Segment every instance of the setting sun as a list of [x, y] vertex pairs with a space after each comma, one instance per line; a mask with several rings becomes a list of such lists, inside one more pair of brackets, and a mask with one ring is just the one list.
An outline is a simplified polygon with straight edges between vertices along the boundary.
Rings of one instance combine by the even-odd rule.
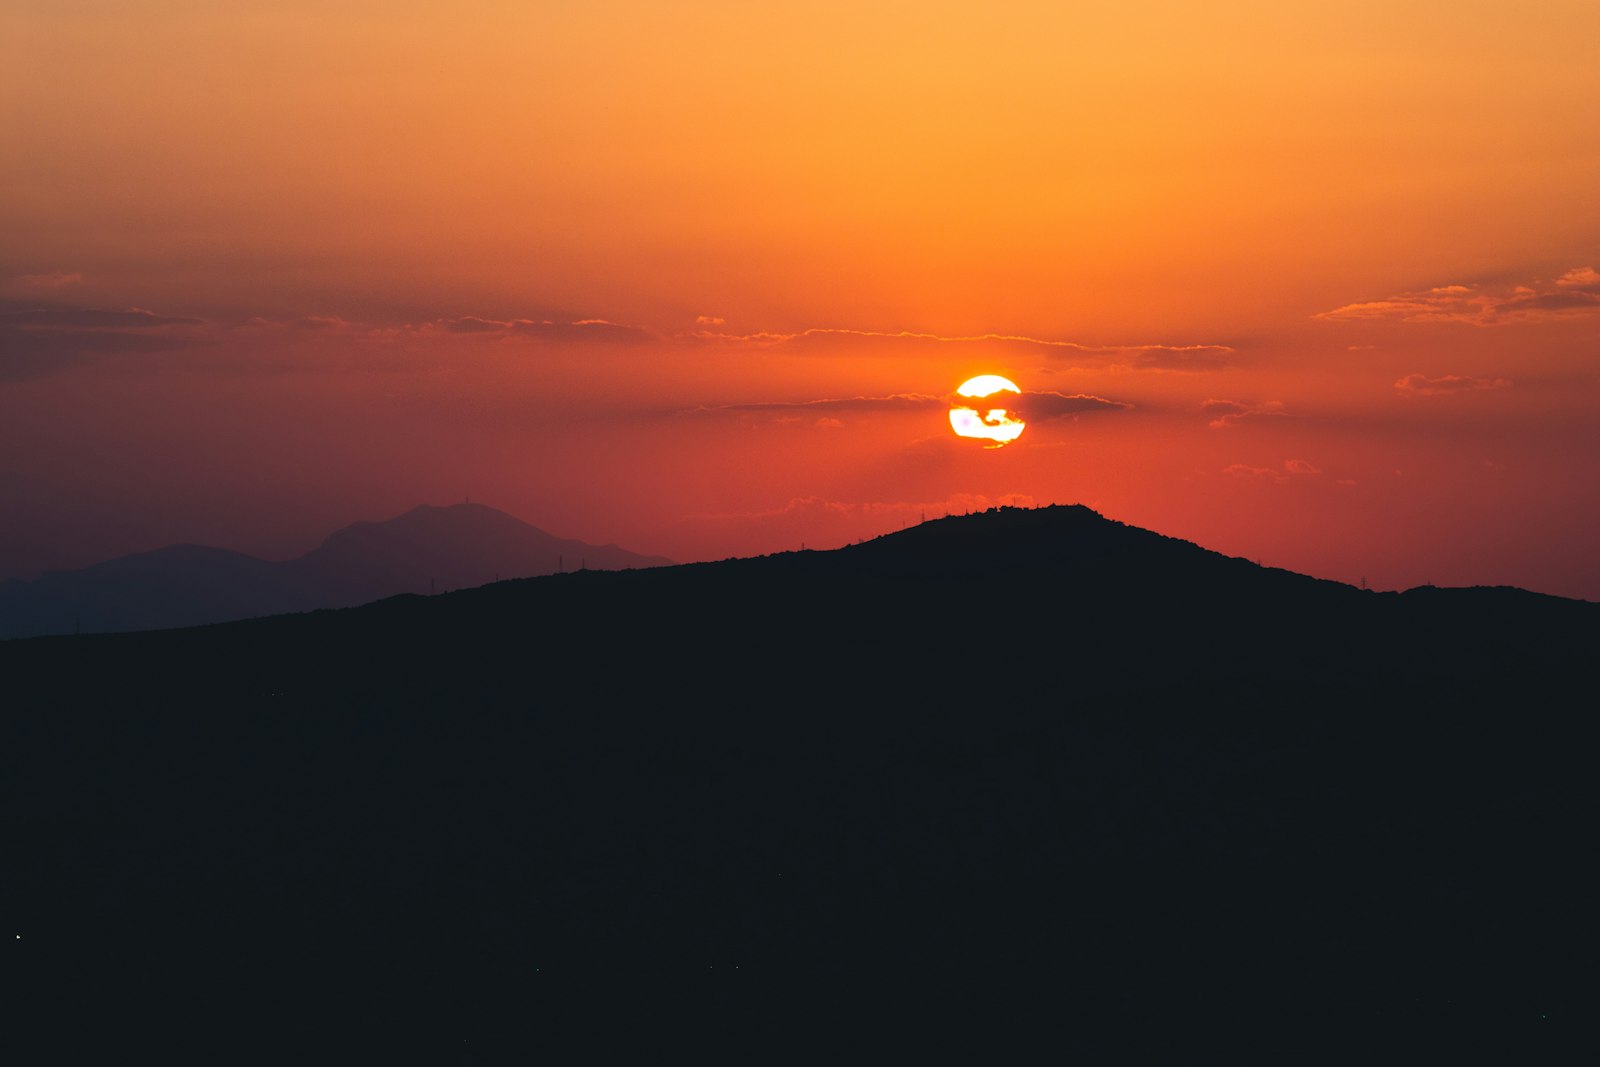
[[1595, 110], [1600, 3], [1572, 0], [1523, 8], [1470, 0], [1448, 20], [1420, 0], [1290, 4], [757, 4], [711, 2], [392, 4], [282, 0], [58, 1], [3, 4], [0, 77], [5, 145], [0, 272], [0, 586], [175, 543], [201, 542], [283, 562], [349, 523], [470, 496], [546, 528], [687, 562], [857, 542], [921, 517], [1012, 501], [1079, 502], [1230, 554], [1373, 587], [1502, 584], [1600, 600], [1600, 380], [1594, 357], [1600, 308], [1600, 111]]
[[[958, 436], [990, 441], [985, 447], [997, 448], [1017, 439], [1027, 424], [1014, 409], [996, 406], [996, 402], [1009, 402], [1001, 394], [1009, 393], [1020, 396], [1020, 390], [1012, 381], [997, 375], [987, 374], [971, 378], [958, 387], [949, 415], [952, 428]], [[963, 398], [970, 400], [971, 404], [961, 402]]]

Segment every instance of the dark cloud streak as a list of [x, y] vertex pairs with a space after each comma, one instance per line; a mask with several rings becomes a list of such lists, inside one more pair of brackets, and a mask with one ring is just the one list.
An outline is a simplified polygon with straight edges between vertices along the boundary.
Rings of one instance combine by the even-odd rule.
[[1551, 284], [1544, 282], [1497, 289], [1473, 285], [1451, 284], [1343, 306], [1316, 314], [1313, 318], [1332, 321], [1389, 320], [1410, 323], [1458, 323], [1482, 327], [1543, 320], [1600, 309], [1600, 274], [1591, 267], [1577, 267], [1565, 272]]
[[933, 346], [958, 348], [980, 346], [992, 351], [1008, 351], [1061, 359], [1076, 356], [1093, 357], [1108, 365], [1153, 370], [1210, 371], [1231, 365], [1235, 350], [1228, 345], [1212, 344], [1169, 345], [1165, 344], [1093, 345], [1070, 341], [997, 333], [951, 336], [915, 331], [881, 331], [834, 328], [811, 328], [793, 332], [760, 332], [744, 334], [699, 330], [685, 335], [687, 339], [709, 343], [744, 344], [801, 350], [814, 347], [836, 347], [842, 344], [869, 344], [895, 350], [921, 351]]
[[1041, 421], [1076, 417], [1082, 414], [1111, 412], [1132, 410], [1133, 404], [1086, 394], [1065, 394], [1057, 392], [1024, 392], [1016, 404], [1023, 419]]
[[165, 316], [141, 309], [113, 310], [77, 307], [0, 305], [0, 381], [12, 382], [37, 377], [90, 363], [101, 356], [161, 352], [187, 347], [197, 340], [194, 328], [206, 325], [202, 320], [179, 316]]
[[1016, 394], [999, 393], [987, 398], [961, 398], [923, 394], [900, 394], [791, 401], [753, 402], [694, 408], [684, 414], [705, 415], [723, 413], [750, 414], [790, 414], [803, 413], [826, 414], [866, 412], [900, 412], [946, 410], [955, 401], [993, 407], [1014, 407], [1024, 418], [1045, 421], [1091, 413], [1131, 410], [1132, 404], [1085, 394], [1067, 394], [1045, 391]]
[[1481, 378], [1449, 374], [1438, 377], [1429, 377], [1419, 373], [1415, 373], [1403, 377], [1394, 383], [1394, 388], [1404, 394], [1420, 396], [1440, 396], [1455, 395], [1467, 392], [1501, 390], [1512, 386], [1511, 380], [1503, 378]]
[[159, 315], [142, 309], [112, 310], [70, 307], [33, 307], [0, 311], [0, 327], [38, 328], [67, 330], [144, 329], [172, 326], [204, 326], [203, 320], [187, 317]]
[[569, 322], [527, 319], [493, 320], [472, 316], [438, 320], [427, 325], [447, 333], [525, 338], [533, 341], [626, 344], [641, 344], [657, 340], [656, 335], [642, 328], [615, 323], [602, 319], [584, 319]]

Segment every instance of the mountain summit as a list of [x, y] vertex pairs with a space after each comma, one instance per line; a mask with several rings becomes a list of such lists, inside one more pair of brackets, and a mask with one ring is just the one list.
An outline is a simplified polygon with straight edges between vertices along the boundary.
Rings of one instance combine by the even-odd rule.
[[[417, 1018], [416, 1026], [364, 1028], [365, 1048], [456, 1061], [481, 1004], [500, 998], [543, 1039], [551, 975], [626, 971], [759, 979], [853, 975], [925, 1012], [917, 987], [959, 975], [996, 1010], [1048, 1019], [1098, 1063], [1281, 1062], [1308, 1038], [1360, 1061], [1400, 1019], [1422, 1020], [1422, 1060], [1502, 1044], [1505, 1062], [1566, 1062], [1519, 1051], [1586, 1036], [1592, 993], [1596, 720], [1581, 694], [1592, 689], [1600, 605], [1497, 588], [1377, 593], [1250, 564], [1073, 507], [954, 516], [847, 548], [626, 571], [585, 570], [333, 610], [152, 633], [45, 638], [0, 644], [0, 837], [7, 857], [0, 892], [24, 974], [104, 975], [121, 1005], [159, 969], [211, 978], [225, 953], [229, 1006], [315, 990], [346, 1019]], [[429, 509], [332, 537], [321, 559], [375, 560], [416, 577], [442, 560], [421, 546], [452, 509]], [[458, 550], [523, 536], [490, 513]], [[76, 1011], [83, 997], [54, 997], [18, 1014]], [[1004, 975], [1025, 976], [1029, 1008], [1005, 990]]]
[[385, 522], [359, 522], [331, 534], [316, 550], [294, 560], [271, 562], [228, 550], [195, 545], [178, 545], [118, 558], [78, 570], [51, 572], [37, 580], [0, 582], [0, 639], [38, 635], [161, 629], [320, 609], [349, 607], [402, 593], [438, 592], [583, 567], [608, 570], [670, 565], [670, 559], [638, 555], [611, 544], [601, 546], [555, 536], [481, 503], [446, 506], [423, 505]]

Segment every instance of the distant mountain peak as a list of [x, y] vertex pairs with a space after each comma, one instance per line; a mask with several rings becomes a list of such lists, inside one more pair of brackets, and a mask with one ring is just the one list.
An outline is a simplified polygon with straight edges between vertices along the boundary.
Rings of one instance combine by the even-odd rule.
[[226, 549], [197, 545], [175, 545], [105, 561], [80, 570], [52, 572], [35, 581], [0, 584], [0, 639], [41, 634], [171, 628], [332, 607], [347, 607], [403, 593], [442, 592], [506, 579], [532, 577], [567, 569], [616, 570], [667, 565], [667, 559], [556, 536], [486, 504], [465, 502], [446, 505], [423, 504], [388, 519], [355, 522], [328, 535], [316, 549], [297, 559], [277, 564]]

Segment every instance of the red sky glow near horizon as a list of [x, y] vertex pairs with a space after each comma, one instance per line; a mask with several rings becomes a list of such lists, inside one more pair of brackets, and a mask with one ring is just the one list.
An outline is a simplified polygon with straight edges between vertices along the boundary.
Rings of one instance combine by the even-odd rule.
[[[743, 5], [722, 0], [478, 3], [20, 0], [0, 5], [0, 580], [187, 541], [287, 559], [348, 523], [472, 497], [557, 534], [687, 561], [850, 543], [940, 514], [1004, 504], [1084, 503], [1112, 518], [1263, 563], [1375, 588], [1498, 583], [1600, 601], [1600, 114], [1600, 4], [1562, 0], [1519, 12], [1503, 4], [1360, 0], [1337, 6], [1139, 1], [1087, 10], [1039, 2]], [[979, 448], [950, 431], [951, 393], [984, 373], [1018, 382], [1028, 430], [1003, 448]]]

